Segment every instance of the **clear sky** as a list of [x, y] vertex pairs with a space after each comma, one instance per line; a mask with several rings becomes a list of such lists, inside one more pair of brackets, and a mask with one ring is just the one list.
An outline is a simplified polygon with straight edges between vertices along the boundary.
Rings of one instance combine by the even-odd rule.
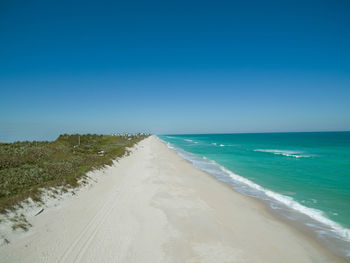
[[31, 139], [53, 139], [60, 133], [86, 132], [97, 133], [122, 132], [183, 133], [311, 131], [350, 130], [350, 2], [346, 0], [288, 1], [190, 1], [26, 1], [6, 0], [0, 3], [0, 141]]

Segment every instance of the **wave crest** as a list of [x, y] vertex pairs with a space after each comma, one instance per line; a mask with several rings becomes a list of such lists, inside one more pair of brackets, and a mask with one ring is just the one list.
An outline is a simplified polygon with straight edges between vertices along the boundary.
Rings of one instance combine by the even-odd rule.
[[302, 158], [313, 157], [310, 155], [303, 154], [303, 152], [301, 151], [295, 151], [285, 150], [267, 149], [256, 149], [253, 151], [258, 152], [271, 153], [276, 155], [280, 155], [290, 157], [298, 158]]

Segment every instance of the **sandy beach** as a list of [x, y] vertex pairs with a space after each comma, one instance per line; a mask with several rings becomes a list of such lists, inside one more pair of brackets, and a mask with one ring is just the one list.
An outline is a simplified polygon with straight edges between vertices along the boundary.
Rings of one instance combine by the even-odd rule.
[[333, 255], [310, 238], [275, 218], [267, 211], [264, 205], [253, 199], [242, 195], [204, 172], [195, 168], [187, 161], [182, 158], [155, 137], [151, 136], [138, 144], [130, 155], [121, 159], [114, 165], [96, 173], [97, 182], [71, 198], [64, 201], [58, 206], [47, 209], [39, 215], [29, 220], [33, 226], [29, 231], [18, 236], [8, 244], [0, 247], [0, 262], [163, 262], [343, 262], [339, 258]]

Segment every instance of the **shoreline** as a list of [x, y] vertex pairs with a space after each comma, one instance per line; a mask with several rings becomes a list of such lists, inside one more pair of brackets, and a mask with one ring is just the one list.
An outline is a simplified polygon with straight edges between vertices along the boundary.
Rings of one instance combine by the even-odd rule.
[[[230, 187], [235, 192], [247, 197], [264, 205], [265, 209], [278, 220], [281, 221], [314, 241], [321, 244], [325, 249], [329, 250], [334, 254], [347, 261], [350, 261], [349, 246], [349, 241], [347, 236], [349, 230], [340, 225], [336, 222], [329, 219], [321, 214], [321, 211], [301, 205], [296, 201], [259, 185], [245, 177], [239, 175], [225, 167], [215, 161], [183, 149], [183, 148], [161, 138], [157, 137], [161, 142], [195, 167], [206, 173], [220, 182]], [[316, 213], [316, 219], [314, 214], [309, 213]]]
[[291, 221], [292, 222], [287, 222], [284, 217], [270, 207], [269, 208], [268, 203], [256, 198], [256, 197], [246, 194], [240, 192], [236, 190], [229, 184], [217, 178], [213, 175], [206, 171], [194, 166], [192, 162], [179, 154], [174, 148], [169, 148], [166, 142], [162, 140], [158, 137], [155, 137], [170, 150], [177, 154], [181, 158], [196, 169], [200, 170], [204, 173], [209, 177], [216, 181], [224, 187], [243, 198], [253, 203], [261, 209], [264, 216], [268, 217], [273, 220], [277, 220], [278, 222], [283, 224], [284, 226], [297, 235], [300, 235], [319, 249], [322, 250], [326, 250], [326, 254], [330, 255], [330, 257], [340, 260], [339, 262], [348, 262], [346, 258], [335, 250], [327, 247], [326, 243], [318, 243], [316, 237], [313, 232], [306, 228], [303, 229], [300, 223]]
[[53, 208], [46, 210], [32, 221], [33, 227], [26, 233], [12, 240], [10, 244], [0, 247], [3, 262], [97, 262], [108, 262], [115, 260], [122, 262], [218, 262], [345, 262], [309, 238], [273, 216], [261, 202], [233, 190], [230, 186], [219, 181], [211, 175], [196, 168], [153, 136], [138, 143], [130, 155], [120, 159], [118, 163], [103, 170], [94, 172], [98, 178], [97, 182], [68, 200]]

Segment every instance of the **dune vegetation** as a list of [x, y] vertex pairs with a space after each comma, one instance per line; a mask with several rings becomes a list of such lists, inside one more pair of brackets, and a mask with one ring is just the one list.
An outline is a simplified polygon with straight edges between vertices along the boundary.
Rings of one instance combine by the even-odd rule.
[[112, 164], [113, 160], [128, 153], [128, 148], [146, 137], [146, 135], [123, 135], [119, 136], [90, 134], [82, 135], [77, 134], [73, 135], [64, 134], [59, 136], [54, 142], [43, 141], [4, 143], [0, 143], [0, 213], [6, 213], [25, 200], [30, 197], [35, 201], [40, 201], [40, 197], [43, 190], [48, 188], [57, 187], [64, 190], [70, 188], [79, 186], [87, 172], [96, 169]]

